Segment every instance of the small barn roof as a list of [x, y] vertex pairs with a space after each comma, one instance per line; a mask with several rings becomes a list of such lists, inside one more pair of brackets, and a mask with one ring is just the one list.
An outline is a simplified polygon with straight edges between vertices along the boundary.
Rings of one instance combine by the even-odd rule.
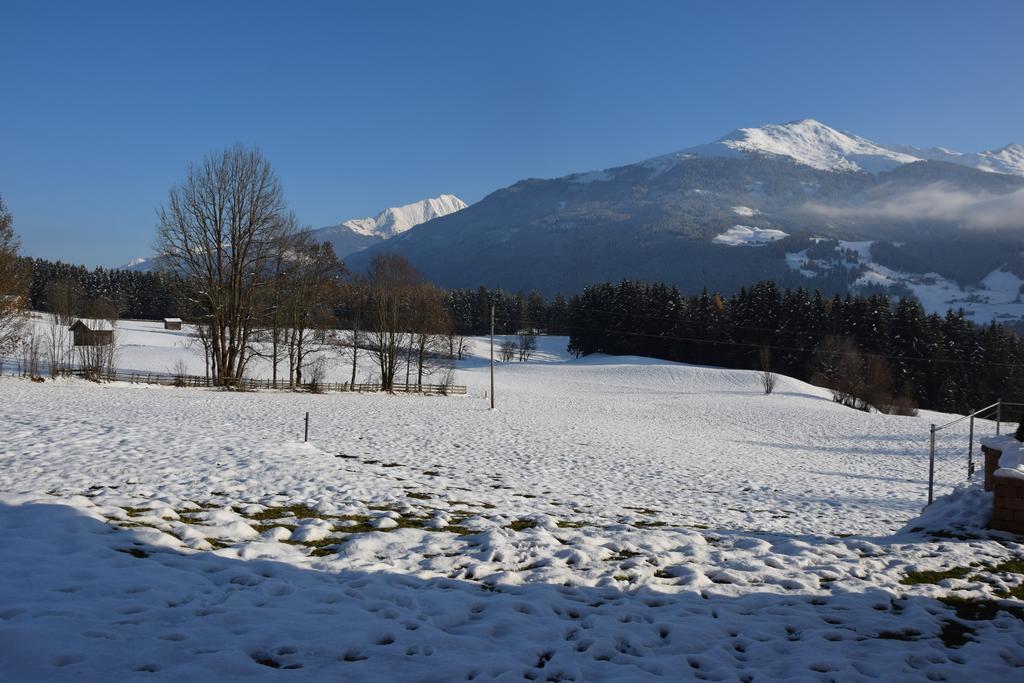
[[78, 318], [70, 327], [72, 330], [82, 326], [92, 331], [111, 331], [114, 329], [113, 325], [110, 321], [102, 319]]
[[183, 322], [181, 318], [175, 317], [170, 317], [162, 319], [166, 323], [181, 323]]

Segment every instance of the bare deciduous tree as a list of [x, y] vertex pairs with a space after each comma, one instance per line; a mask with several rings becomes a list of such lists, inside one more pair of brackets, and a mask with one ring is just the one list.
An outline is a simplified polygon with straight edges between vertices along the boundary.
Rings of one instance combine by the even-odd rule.
[[50, 314], [44, 340], [47, 361], [51, 378], [70, 372], [74, 361], [74, 348], [72, 344], [72, 336], [69, 328], [80, 305], [80, 293], [76, 284], [69, 280], [54, 282], [46, 289], [46, 308]]
[[843, 405], [867, 411], [868, 405], [864, 398], [867, 386], [866, 371], [864, 359], [852, 339], [829, 336], [819, 346], [814, 354], [815, 371], [812, 382], [831, 390], [835, 401]]
[[430, 284], [422, 283], [412, 290], [413, 301], [411, 315], [412, 343], [417, 372], [416, 383], [418, 387], [422, 387], [424, 376], [430, 373], [432, 364], [440, 365], [440, 357], [443, 352], [443, 332], [450, 326], [444, 299], [444, 292]]
[[19, 241], [13, 230], [13, 218], [0, 196], [0, 358], [14, 350], [25, 329], [27, 306], [27, 290], [28, 278], [18, 259]]
[[535, 331], [529, 329], [521, 332], [519, 336], [518, 351], [520, 362], [528, 361], [532, 354], [536, 350], [537, 344], [537, 336]]
[[284, 320], [288, 331], [289, 382], [299, 385], [303, 384], [303, 370], [310, 356], [325, 349], [331, 340], [331, 334], [336, 324], [334, 307], [339, 295], [344, 267], [336, 257], [330, 244], [317, 244], [311, 241], [307, 233], [303, 233], [289, 250], [285, 278]]
[[759, 351], [758, 357], [760, 369], [759, 378], [764, 392], [767, 396], [773, 393], [775, 386], [777, 377], [772, 369], [772, 357], [769, 349], [765, 348]]
[[502, 362], [509, 362], [515, 358], [518, 348], [518, 344], [512, 339], [509, 338], [502, 341], [499, 350], [499, 357]]
[[169, 190], [168, 203], [159, 209], [156, 249], [160, 268], [177, 278], [209, 329], [214, 380], [217, 385], [236, 385], [243, 377], [266, 283], [274, 276], [273, 261], [297, 231], [295, 219], [287, 210], [279, 180], [268, 162], [259, 151], [236, 147], [209, 155], [200, 165], [189, 165], [185, 181]]
[[364, 333], [365, 321], [369, 308], [369, 296], [367, 284], [363, 278], [356, 275], [350, 277], [349, 281], [342, 288], [340, 299], [345, 311], [343, 316], [342, 325], [347, 329], [335, 340], [340, 347], [344, 347], [349, 351], [351, 360], [351, 385], [355, 385], [357, 381], [357, 371], [359, 356], [359, 351], [364, 342]]
[[368, 304], [366, 320], [368, 348], [378, 367], [382, 390], [393, 392], [394, 382], [403, 354], [408, 353], [410, 334], [408, 330], [408, 322], [411, 316], [412, 291], [421, 283], [421, 278], [417, 271], [401, 256], [385, 253], [376, 255], [371, 263], [367, 279], [368, 291]]

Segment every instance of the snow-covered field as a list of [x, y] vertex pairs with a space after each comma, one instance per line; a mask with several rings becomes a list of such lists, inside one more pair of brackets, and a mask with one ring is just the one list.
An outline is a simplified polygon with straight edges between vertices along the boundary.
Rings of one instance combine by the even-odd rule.
[[[632, 358], [567, 359], [564, 339], [550, 338], [531, 362], [499, 366], [496, 411], [487, 410], [488, 379], [482, 339], [455, 378], [471, 392], [465, 397], [250, 393], [2, 378], [0, 454], [0, 680], [461, 680], [904, 680], [1013, 679], [1024, 672], [1024, 621], [1005, 610], [979, 616], [937, 600], [948, 595], [990, 600], [1020, 588], [1024, 558], [1022, 539], [988, 534], [979, 528], [990, 498], [975, 486], [959, 488], [917, 519], [925, 499], [927, 424], [946, 416], [898, 417], [864, 413], [837, 406], [818, 388], [783, 377], [774, 395], [761, 395], [756, 374]], [[966, 442], [961, 431], [942, 438], [938, 474], [942, 495], [965, 477]], [[122, 366], [162, 371], [167, 353], [145, 343], [143, 328], [122, 357]], [[955, 577], [905, 584], [914, 571], [969, 567]], [[304, 412], [311, 413], [311, 443], [301, 443]]]

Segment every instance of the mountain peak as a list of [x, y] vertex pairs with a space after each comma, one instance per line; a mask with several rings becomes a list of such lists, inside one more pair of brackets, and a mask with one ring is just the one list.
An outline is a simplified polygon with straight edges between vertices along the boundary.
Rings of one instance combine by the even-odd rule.
[[711, 144], [692, 148], [686, 152], [702, 156], [733, 156], [737, 154], [760, 154], [787, 157], [798, 163], [821, 170], [878, 172], [892, 169], [902, 164], [920, 160], [916, 157], [877, 144], [859, 136], [839, 131], [811, 117], [782, 124], [769, 124], [757, 127], [737, 129]]
[[433, 219], [459, 211], [468, 205], [462, 200], [453, 194], [443, 194], [437, 197], [425, 199], [405, 205], [385, 209], [375, 216], [347, 220], [335, 225], [322, 228], [312, 231], [314, 238], [331, 244], [338, 257], [342, 259], [377, 243], [403, 233], [411, 228]]
[[401, 206], [388, 208], [373, 217], [354, 219], [342, 222], [341, 225], [360, 235], [379, 237], [385, 239], [396, 236], [415, 226], [435, 218], [447, 215], [465, 208], [467, 204], [455, 195], [443, 194], [435, 198], [429, 198]]

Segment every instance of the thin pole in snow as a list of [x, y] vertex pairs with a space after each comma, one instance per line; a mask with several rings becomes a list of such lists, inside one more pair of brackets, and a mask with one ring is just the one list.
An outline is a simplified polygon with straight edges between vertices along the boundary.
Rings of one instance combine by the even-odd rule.
[[305, 425], [304, 442], [308, 442], [309, 428], [309, 412], [305, 412]]
[[491, 410], [495, 409], [494, 384], [494, 340], [495, 318], [495, 306], [492, 302], [491, 313], [490, 353], [490, 406]]
[[972, 409], [970, 418], [969, 445], [968, 480], [972, 477], [974, 471], [973, 454], [974, 421], [974, 412]]
[[932, 504], [933, 500], [934, 473], [935, 453], [936, 425], [932, 424], [930, 428], [930, 449], [929, 472], [928, 495], [928, 505]]

